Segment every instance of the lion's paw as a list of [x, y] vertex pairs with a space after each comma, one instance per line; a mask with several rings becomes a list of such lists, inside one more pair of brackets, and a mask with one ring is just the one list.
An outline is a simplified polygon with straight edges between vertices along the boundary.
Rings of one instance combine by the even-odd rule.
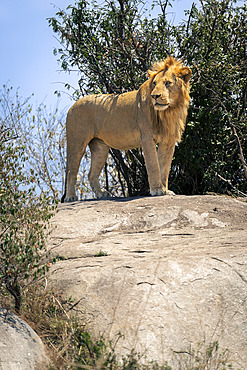
[[175, 195], [175, 193], [174, 192], [170, 190], [166, 190], [165, 188], [157, 188], [151, 191], [150, 192], [151, 195], [154, 196], [170, 195]]
[[165, 195], [172, 195], [172, 196], [176, 195], [173, 191], [169, 190], [165, 190]]
[[75, 194], [74, 196], [66, 197], [64, 201], [67, 202], [73, 202], [78, 200], [78, 198]]
[[99, 199], [108, 198], [111, 196], [109, 192], [107, 191], [103, 191], [99, 192], [95, 192], [95, 196]]
[[166, 192], [164, 188], [157, 188], [155, 189], [150, 191], [150, 194], [153, 196], [158, 196], [165, 195], [166, 193]]

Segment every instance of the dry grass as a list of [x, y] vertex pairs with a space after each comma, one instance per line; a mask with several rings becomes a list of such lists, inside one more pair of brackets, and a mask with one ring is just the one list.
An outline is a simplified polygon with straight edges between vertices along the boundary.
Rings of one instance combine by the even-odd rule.
[[[44, 282], [35, 284], [24, 290], [22, 297], [22, 302], [20, 315], [37, 333], [41, 338], [46, 347], [47, 354], [52, 363], [51, 369], [86, 368], [93, 368], [97, 360], [104, 355], [105, 347], [103, 340], [94, 341], [86, 330], [85, 325], [79, 318], [74, 316], [71, 309], [72, 303], [70, 299], [64, 300], [54, 291], [46, 289], [45, 280]], [[13, 304], [9, 296], [1, 294], [3, 297], [1, 304], [4, 307], [14, 311]]]
[[[83, 320], [74, 315], [72, 310], [73, 304], [71, 299], [64, 300], [54, 291], [46, 290], [45, 279], [42, 283], [35, 284], [29, 287], [23, 292], [21, 310], [21, 316], [37, 333], [41, 338], [46, 347], [47, 354], [51, 361], [51, 370], [74, 369], [110, 369], [114, 370], [121, 369], [156, 369], [157, 365], [145, 366], [137, 363], [139, 362], [139, 356], [132, 351], [126, 358], [122, 358], [120, 364], [115, 353], [115, 346], [117, 342], [121, 337], [117, 338], [115, 343], [109, 343], [107, 348], [103, 338], [95, 339], [90, 335]], [[2, 306], [14, 310], [10, 298], [6, 295]], [[169, 367], [162, 367], [162, 369], [169, 370]]]
[[[137, 353], [132, 352], [127, 356], [119, 361], [115, 352], [115, 346], [117, 342], [121, 337], [117, 338], [115, 345], [109, 342], [107, 347], [103, 338], [97, 339], [91, 337], [83, 320], [83, 313], [80, 319], [72, 313], [73, 303], [71, 299], [64, 300], [54, 291], [46, 289], [45, 279], [43, 281], [29, 287], [24, 291], [21, 309], [21, 316], [37, 333], [41, 338], [46, 347], [48, 356], [52, 363], [51, 370], [82, 369], [143, 370], [151, 369], [156, 370], [215, 370], [234, 369], [229, 362], [228, 350], [220, 351], [218, 341], [208, 345], [204, 342], [198, 344], [197, 348], [189, 348], [188, 350], [174, 353], [174, 367], [171, 367], [166, 364], [160, 366], [155, 363], [147, 365], [141, 364], [140, 358]], [[11, 299], [6, 295], [0, 305], [5, 307], [11, 309]], [[1, 290], [0, 295], [3, 297]]]
[[47, 290], [44, 284], [38, 286], [34, 286], [25, 291], [23, 298], [22, 311], [22, 316], [39, 335], [48, 349], [48, 353], [53, 365], [52, 369], [59, 369], [80, 368], [85, 365], [90, 367], [95, 365], [97, 359], [104, 355], [105, 348], [104, 343], [101, 339], [97, 341], [92, 339], [90, 335], [86, 330], [85, 323], [80, 319], [74, 315], [71, 309], [73, 302], [69, 299], [65, 300], [60, 297], [55, 291]]

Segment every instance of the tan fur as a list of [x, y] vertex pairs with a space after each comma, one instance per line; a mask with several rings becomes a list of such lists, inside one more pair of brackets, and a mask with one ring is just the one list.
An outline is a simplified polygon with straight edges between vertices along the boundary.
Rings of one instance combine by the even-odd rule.
[[191, 76], [191, 70], [173, 57], [169, 57], [163, 61], [155, 64], [148, 72], [149, 78], [138, 90], [118, 95], [89, 95], [78, 100], [69, 111], [66, 124], [67, 136], [67, 175], [65, 201], [73, 201], [77, 199], [75, 191], [76, 180], [80, 162], [87, 145], [89, 145], [91, 152], [91, 166], [89, 174], [89, 181], [93, 191], [97, 197], [105, 197], [107, 193], [101, 191], [99, 183], [99, 175], [106, 161], [108, 153], [110, 147], [122, 150], [127, 150], [142, 147], [148, 174], [151, 195], [161, 195], [171, 193], [168, 189], [168, 178], [172, 159], [175, 147], [175, 143], [180, 141], [185, 124], [189, 102], [189, 80]]

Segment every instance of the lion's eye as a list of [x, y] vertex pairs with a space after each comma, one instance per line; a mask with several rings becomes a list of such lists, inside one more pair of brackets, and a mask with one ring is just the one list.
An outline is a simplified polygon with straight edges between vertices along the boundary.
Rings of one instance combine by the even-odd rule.
[[155, 88], [156, 85], [156, 81], [153, 81], [153, 85]]
[[165, 81], [164, 83], [167, 89], [171, 84], [171, 81]]

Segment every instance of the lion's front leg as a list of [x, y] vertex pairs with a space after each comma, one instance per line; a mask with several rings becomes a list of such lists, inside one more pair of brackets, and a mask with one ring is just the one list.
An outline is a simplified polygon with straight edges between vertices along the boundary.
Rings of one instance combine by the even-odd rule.
[[161, 143], [159, 144], [158, 153], [158, 158], [160, 169], [161, 175], [161, 179], [162, 183], [165, 188], [165, 193], [167, 194], [174, 195], [174, 192], [170, 191], [168, 188], [168, 179], [170, 171], [171, 164], [175, 148], [175, 143], [172, 145], [168, 146], [167, 144]]
[[161, 177], [160, 169], [158, 159], [156, 147], [156, 145], [151, 136], [149, 137], [150, 136], [143, 138], [142, 139], [142, 144], [145, 162], [148, 174], [148, 177], [150, 189], [150, 194], [154, 196], [159, 195], [163, 195], [165, 194], [165, 190], [162, 184]]

